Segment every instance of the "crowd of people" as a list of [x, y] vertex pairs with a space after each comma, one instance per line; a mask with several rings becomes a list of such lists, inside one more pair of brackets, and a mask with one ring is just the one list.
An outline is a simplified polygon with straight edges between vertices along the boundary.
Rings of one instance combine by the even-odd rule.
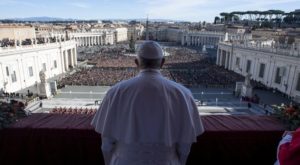
[[124, 45], [120, 45], [106, 46], [102, 45], [101, 47], [79, 47], [77, 56], [78, 55], [77, 59], [80, 61], [88, 60], [92, 61], [97, 58], [103, 56], [107, 55], [109, 56], [113, 56], [123, 54], [127, 52], [129, 48], [128, 48]]
[[[213, 60], [209, 57], [191, 49], [186, 48], [168, 47], [163, 50], [167, 51], [165, 56], [166, 62], [164, 66], [161, 70], [162, 74], [169, 79], [189, 87], [195, 87], [199, 86], [210, 87], [220, 87], [224, 88], [229, 87], [234, 87], [236, 82], [244, 82], [244, 77], [234, 72], [215, 65]], [[81, 53], [80, 58], [88, 60], [88, 64], [94, 66], [90, 68], [82, 68], [74, 74], [62, 79], [58, 83], [58, 87], [61, 88], [67, 85], [107, 86], [113, 85], [123, 80], [126, 80], [131, 78], [138, 74], [138, 71], [134, 62], [135, 57], [130, 55], [125, 55], [126, 47], [119, 46], [110, 49], [106, 47], [102, 47], [85, 50], [87, 53]], [[252, 81], [253, 87], [262, 88], [265, 86], [258, 82]]]
[[25, 109], [25, 105], [23, 102], [14, 100], [10, 100], [10, 102], [2, 101], [0, 101], [0, 129], [1, 129], [5, 128], [9, 126], [18, 120], [22, 118], [27, 116], [27, 115], [24, 109]]
[[137, 74], [137, 70], [128, 68], [127, 69], [113, 68], [86, 68], [79, 71], [72, 75], [62, 79], [62, 80], [58, 82], [58, 88], [64, 87], [66, 85], [75, 85], [96, 86], [101, 85], [104, 86], [109, 86], [114, 84], [122, 80], [125, 80], [135, 76]]
[[275, 109], [275, 113], [283, 122], [289, 130], [295, 130], [298, 128], [300, 128], [300, 104], [298, 103], [296, 103], [290, 102], [290, 104], [286, 104], [282, 103], [281, 105], [273, 105], [273, 109]]
[[103, 68], [110, 67], [119, 67], [123, 68], [130, 67], [135, 67], [134, 61], [134, 57], [133, 56], [117, 55], [102, 55], [104, 56], [99, 56], [95, 59], [93, 60], [88, 62], [88, 64], [93, 64], [97, 67], [105, 67]]

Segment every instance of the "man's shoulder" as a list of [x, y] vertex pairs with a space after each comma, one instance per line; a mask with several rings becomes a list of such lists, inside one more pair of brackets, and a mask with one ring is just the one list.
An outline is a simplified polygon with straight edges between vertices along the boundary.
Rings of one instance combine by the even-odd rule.
[[190, 90], [181, 84], [173, 81], [166, 78], [164, 78], [165, 81], [168, 85], [169, 83], [169, 85], [173, 90], [175, 90], [173, 89], [178, 90], [182, 92], [187, 94], [191, 94]]
[[[140, 78], [139, 80], [139, 77], [133, 77], [133, 78], [119, 82], [113, 86], [111, 88], [109, 91], [111, 93], [117, 92], [123, 89], [128, 89], [132, 87], [136, 87], [136, 85], [140, 84], [142, 82]], [[168, 79], [162, 76], [161, 75], [161, 80], [159, 81], [163, 82], [161, 83], [166, 85], [169, 90], [174, 91], [180, 92], [189, 95], [191, 95], [191, 91], [187, 88], [181, 84]]]
[[134, 77], [132, 78], [127, 80], [123, 80], [119, 82], [112, 86], [111, 87], [109, 90], [109, 92], [115, 92], [126, 87], [131, 86], [131, 83], [132, 85], [134, 81], [135, 83], [136, 77]]

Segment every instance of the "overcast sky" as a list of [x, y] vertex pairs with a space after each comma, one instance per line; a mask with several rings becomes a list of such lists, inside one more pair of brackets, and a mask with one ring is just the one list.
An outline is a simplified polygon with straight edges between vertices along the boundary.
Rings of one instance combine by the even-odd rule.
[[109, 18], [121, 19], [146, 18], [148, 13], [150, 19], [168, 19], [192, 21], [205, 21], [212, 22], [215, 16], [218, 16], [220, 12], [242, 11], [253, 10], [260, 10], [279, 9], [288, 12], [293, 11], [298, 7], [300, 10], [300, 0], [47, 0], [0, 0], [0, 19], [7, 18], [37, 17], [44, 16], [65, 18], [86, 19], [111, 19]]

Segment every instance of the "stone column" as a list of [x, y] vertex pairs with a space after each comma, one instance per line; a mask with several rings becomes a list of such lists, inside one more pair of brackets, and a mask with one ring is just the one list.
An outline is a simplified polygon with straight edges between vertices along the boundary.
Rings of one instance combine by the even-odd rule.
[[228, 52], [228, 61], [229, 59], [228, 65], [228, 69], [231, 70], [232, 66], [232, 56], [231, 52]]
[[68, 71], [69, 69], [68, 57], [68, 53], [65, 49], [64, 54], [65, 66], [65, 70]]
[[61, 61], [62, 72], [63, 74], [66, 70], [65, 63], [65, 51], [61, 50], [61, 59], [60, 57]]
[[69, 54], [71, 58], [70, 57], [71, 61], [70, 59], [70, 65], [74, 68], [75, 65], [74, 62], [73, 49], [70, 49], [70, 54]]
[[76, 47], [71, 50], [73, 50], [74, 60], [74, 65], [77, 66], [77, 48]]
[[223, 65], [222, 61], [223, 63], [223, 54], [224, 56], [223, 51], [224, 50], [220, 49], [220, 52], [219, 57], [220, 55], [219, 62], [219, 66], [222, 66]]
[[196, 44], [196, 36], [193, 36], [193, 46], [197, 45]]
[[226, 50], [223, 50], [222, 53], [222, 65], [225, 69], [226, 61]]
[[208, 37], [207, 40], [208, 45], [210, 45], [210, 41], [211, 37]]
[[233, 70], [234, 69], [234, 65], [236, 65], [232, 62], [234, 61], [233, 58], [234, 58], [233, 51], [230, 53], [230, 69]]
[[218, 48], [217, 52], [216, 65], [220, 65], [219, 64], [220, 56], [219, 58], [220, 54], [220, 49]]
[[199, 41], [199, 45], [197, 46], [199, 46], [203, 45], [201, 43], [201, 36], [199, 36], [199, 40], [197, 41]]
[[210, 38], [212, 37], [208, 37], [207, 40], [207, 44], [210, 45]]
[[228, 69], [228, 52], [226, 50], [225, 59], [225, 69]]
[[184, 37], [185, 39], [185, 35], [182, 35], [181, 40], [181, 45], [183, 46], [185, 44]]

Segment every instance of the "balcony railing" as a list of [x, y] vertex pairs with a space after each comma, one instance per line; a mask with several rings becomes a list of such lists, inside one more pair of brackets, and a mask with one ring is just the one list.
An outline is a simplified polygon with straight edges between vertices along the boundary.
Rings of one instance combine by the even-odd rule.
[[300, 50], [295, 47], [290, 47], [285, 49], [281, 48], [277, 48], [273, 46], [263, 45], [260, 46], [255, 44], [247, 43], [241, 44], [243, 43], [237, 43], [223, 42], [219, 42], [219, 45], [229, 46], [235, 48], [246, 49], [263, 52], [268, 53], [273, 53], [278, 55], [289, 56], [296, 57], [300, 57]]

